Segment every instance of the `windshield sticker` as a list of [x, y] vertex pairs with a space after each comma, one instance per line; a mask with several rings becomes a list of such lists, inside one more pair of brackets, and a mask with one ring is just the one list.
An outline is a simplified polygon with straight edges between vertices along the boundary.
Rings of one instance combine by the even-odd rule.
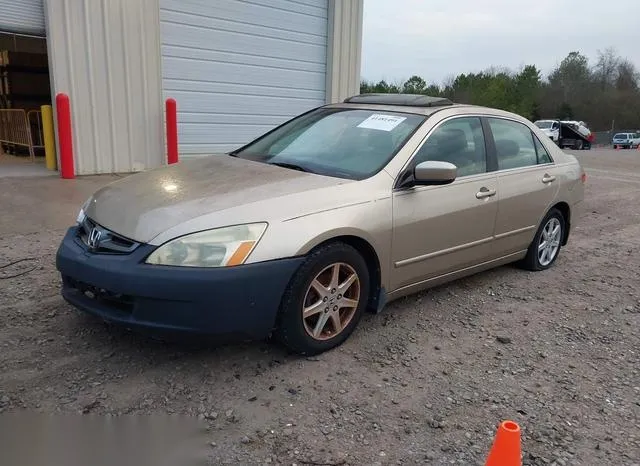
[[357, 126], [360, 128], [372, 129], [384, 131], [391, 131], [395, 128], [407, 118], [389, 115], [379, 114], [373, 114]]

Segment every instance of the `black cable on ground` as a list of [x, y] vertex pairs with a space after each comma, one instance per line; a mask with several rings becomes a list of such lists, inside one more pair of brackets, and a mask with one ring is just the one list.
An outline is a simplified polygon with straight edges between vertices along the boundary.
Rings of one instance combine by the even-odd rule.
[[[38, 268], [38, 265], [28, 270], [12, 275], [0, 275], [0, 280], [6, 279], [10, 279], [19, 277], [25, 275], [34, 271]], [[38, 260], [35, 258], [24, 258], [17, 260], [7, 264], [0, 266], [0, 269], [4, 269], [17, 264], [24, 262]]]

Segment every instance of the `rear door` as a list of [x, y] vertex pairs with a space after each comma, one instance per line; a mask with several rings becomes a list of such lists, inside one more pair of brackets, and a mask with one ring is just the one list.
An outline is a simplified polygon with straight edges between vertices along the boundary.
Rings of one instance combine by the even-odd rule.
[[497, 181], [495, 172], [487, 162], [487, 153], [484, 132], [480, 118], [464, 116], [446, 120], [432, 132], [414, 156], [409, 165], [409, 169], [421, 162], [429, 160], [452, 162], [458, 167], [458, 177], [452, 184], [441, 186], [423, 186], [397, 190], [393, 195], [393, 230], [391, 287], [395, 290], [474, 265], [481, 263], [491, 258], [494, 226], [497, 212]]
[[561, 169], [555, 166], [548, 152], [538, 138], [526, 125], [513, 120], [494, 117], [486, 117], [487, 125], [493, 139], [498, 167], [497, 175], [498, 193], [498, 210], [495, 229], [495, 247], [497, 256], [504, 256], [527, 249], [535, 234], [539, 223], [550, 207], [558, 192], [561, 173]]

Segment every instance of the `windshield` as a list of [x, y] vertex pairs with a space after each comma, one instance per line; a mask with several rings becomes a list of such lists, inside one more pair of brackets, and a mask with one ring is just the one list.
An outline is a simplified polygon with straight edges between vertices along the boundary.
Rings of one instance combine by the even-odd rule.
[[320, 108], [292, 120], [268, 134], [230, 154], [242, 158], [330, 176], [353, 179], [364, 179], [375, 174], [384, 167], [420, 125], [425, 120], [424, 116], [405, 113], [356, 109]]
[[552, 122], [550, 121], [536, 121], [535, 124], [538, 128], [543, 129], [550, 129], [552, 126]]
[[614, 136], [615, 139], [627, 139], [628, 136], [627, 133], [619, 133]]

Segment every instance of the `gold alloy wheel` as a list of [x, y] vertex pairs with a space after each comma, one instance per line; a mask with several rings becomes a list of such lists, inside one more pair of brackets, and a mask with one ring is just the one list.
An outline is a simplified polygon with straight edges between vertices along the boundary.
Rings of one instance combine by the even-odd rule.
[[303, 321], [306, 332], [314, 339], [324, 341], [333, 338], [342, 332], [349, 324], [355, 315], [360, 299], [361, 290], [359, 277], [353, 267], [344, 263], [334, 263], [321, 271], [312, 281], [306, 293], [303, 303]]

